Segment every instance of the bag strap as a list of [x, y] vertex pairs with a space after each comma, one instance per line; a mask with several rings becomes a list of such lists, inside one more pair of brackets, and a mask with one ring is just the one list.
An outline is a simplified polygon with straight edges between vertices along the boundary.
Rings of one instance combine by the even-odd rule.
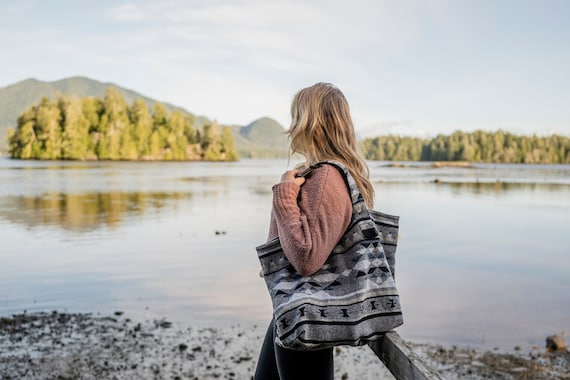
[[[360, 202], [364, 202], [364, 198], [363, 198], [355, 181], [350, 172], [344, 165], [339, 162], [331, 160], [322, 160], [310, 166], [302, 171], [299, 175], [305, 177], [307, 176], [315, 169], [322, 166], [324, 164], [328, 164], [332, 165], [336, 167], [341, 171], [349, 189], [351, 198], [353, 205]], [[365, 208], [367, 206], [364, 204]]]
[[326, 164], [334, 166], [342, 172], [342, 173], [350, 193], [353, 209], [352, 216], [353, 222], [356, 220], [369, 219], [372, 224], [374, 223], [373, 219], [361, 193], [353, 177], [350, 172], [342, 163], [331, 160], [323, 160], [312, 165], [301, 173], [303, 177], [309, 175], [314, 169]]
[[356, 241], [360, 240], [381, 239], [381, 236], [375, 222], [353, 177], [345, 166], [339, 162], [326, 160], [318, 162], [311, 166], [315, 168], [324, 164], [329, 164], [335, 166], [343, 175], [349, 191], [352, 203], [352, 210], [351, 221], [349, 225], [337, 245], [333, 249], [333, 253], [337, 250], [343, 251], [348, 247], [353, 246]]

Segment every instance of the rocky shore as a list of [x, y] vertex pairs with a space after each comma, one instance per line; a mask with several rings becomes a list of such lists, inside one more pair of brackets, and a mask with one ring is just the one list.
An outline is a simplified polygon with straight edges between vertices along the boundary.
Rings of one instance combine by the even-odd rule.
[[[265, 326], [235, 326], [227, 328], [201, 328], [181, 325], [165, 320], [132, 320], [120, 312], [107, 316], [55, 312], [48, 313], [21, 314], [0, 319], [0, 379], [236, 379], [250, 379], [253, 374]], [[437, 370], [447, 379], [570, 379], [570, 355], [567, 349], [553, 351], [542, 348], [519, 354], [503, 354], [466, 348], [413, 344], [414, 348]], [[343, 347], [335, 349], [335, 379], [394, 379], [368, 347]]]

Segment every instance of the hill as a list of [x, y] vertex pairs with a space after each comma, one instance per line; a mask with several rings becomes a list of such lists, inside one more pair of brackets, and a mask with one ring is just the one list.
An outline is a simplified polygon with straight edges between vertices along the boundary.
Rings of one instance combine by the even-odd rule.
[[267, 117], [263, 117], [243, 127], [237, 126], [232, 127], [233, 136], [238, 155], [242, 158], [283, 158], [288, 156], [288, 139], [285, 133], [285, 129], [276, 121]]
[[[145, 96], [137, 92], [122, 87], [112, 83], [106, 83], [83, 77], [71, 77], [52, 82], [46, 82], [35, 79], [27, 79], [0, 89], [0, 152], [4, 151], [7, 146], [6, 136], [8, 127], [14, 127], [19, 114], [27, 109], [31, 106], [40, 102], [43, 97], [54, 98], [59, 94], [66, 95], [75, 95], [81, 98], [86, 97], [96, 97], [103, 98], [105, 94], [106, 89], [111, 86], [116, 87], [129, 105], [137, 99], [143, 99], [151, 110], [157, 100]], [[190, 114], [187, 110], [166, 103], [162, 103], [170, 113], [175, 108], [186, 115]], [[204, 121], [202, 117], [196, 121]]]
[[[104, 97], [106, 89], [111, 86], [116, 87], [119, 91], [127, 103], [130, 104], [139, 98], [143, 99], [151, 109], [157, 101], [132, 90], [124, 88], [115, 84], [102, 82], [83, 77], [72, 77], [52, 82], [46, 82], [35, 79], [27, 79], [0, 89], [0, 127], [15, 125], [18, 115], [32, 105], [38, 103], [43, 97], [54, 98], [59, 93], [65, 95], [75, 95], [81, 98], [86, 97]], [[162, 103], [170, 113], [174, 108], [185, 114], [189, 114], [188, 110], [165, 103]]]
[[[72, 77], [50, 82], [41, 81], [36, 79], [27, 79], [0, 89], [0, 154], [7, 152], [7, 130], [10, 126], [15, 127], [18, 116], [31, 106], [40, 102], [43, 97], [54, 98], [59, 94], [66, 95], [74, 95], [81, 98], [88, 97], [104, 97], [106, 89], [111, 86], [116, 88], [129, 105], [137, 99], [143, 99], [150, 109], [159, 101], [115, 84], [102, 82], [84, 77]], [[261, 118], [246, 126], [232, 126], [231, 128], [237, 150], [240, 157], [266, 158], [271, 157], [285, 157], [287, 150], [287, 141], [283, 133], [284, 129], [274, 120], [267, 118]], [[195, 115], [183, 108], [170, 104], [161, 102], [169, 112], [176, 109], [185, 115], [194, 115], [194, 127], [199, 129], [212, 122], [204, 117]]]

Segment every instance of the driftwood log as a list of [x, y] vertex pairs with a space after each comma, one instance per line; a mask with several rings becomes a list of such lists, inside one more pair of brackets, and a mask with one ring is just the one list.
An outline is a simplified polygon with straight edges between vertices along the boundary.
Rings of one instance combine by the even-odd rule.
[[435, 371], [431, 369], [419, 355], [401, 338], [399, 334], [394, 331], [390, 331], [384, 335], [384, 337], [368, 345], [376, 355], [383, 363], [396, 379], [401, 380], [441, 380], [445, 379]]

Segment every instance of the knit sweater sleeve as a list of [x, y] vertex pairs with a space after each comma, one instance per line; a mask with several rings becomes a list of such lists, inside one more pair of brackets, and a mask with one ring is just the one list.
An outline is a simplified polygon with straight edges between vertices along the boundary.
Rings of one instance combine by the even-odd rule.
[[346, 183], [341, 173], [331, 165], [323, 165], [313, 171], [301, 187], [292, 182], [279, 183], [273, 187], [273, 206], [269, 238], [279, 236], [284, 253], [298, 273], [302, 275], [309, 275], [314, 273], [322, 266], [350, 223], [352, 212], [352, 204]]

